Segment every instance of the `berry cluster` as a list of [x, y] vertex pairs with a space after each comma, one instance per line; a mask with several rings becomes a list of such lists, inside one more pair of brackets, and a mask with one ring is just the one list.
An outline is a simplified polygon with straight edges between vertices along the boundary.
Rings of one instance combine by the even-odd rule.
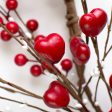
[[[48, 36], [40, 35], [34, 36], [34, 32], [38, 29], [39, 25], [38, 21], [34, 19], [30, 19], [24, 24], [26, 28], [31, 35], [32, 36], [29, 40], [29, 38], [24, 38], [28, 41], [25, 41], [31, 43], [31, 46], [33, 46], [33, 50], [36, 51], [37, 54], [45, 60], [43, 61], [39, 61], [42, 63], [33, 65], [30, 70], [31, 74], [36, 77], [41, 75], [42, 74], [43, 74], [46, 69], [50, 72], [54, 73], [53, 69], [52, 68], [49, 64], [50, 63], [54, 68], [54, 64], [56, 64], [60, 62], [60, 64], [62, 68], [67, 74], [71, 70], [73, 66], [73, 62], [74, 61], [76, 65], [81, 66], [81, 65], [85, 65], [88, 61], [90, 59], [91, 53], [89, 46], [84, 41], [81, 37], [74, 36], [70, 41], [70, 49], [73, 56], [73, 60], [67, 59], [69, 58], [62, 59], [65, 53], [65, 44], [64, 40], [59, 34], [55, 33], [49, 34]], [[95, 8], [97, 9], [93, 9], [90, 13], [86, 14], [83, 15], [80, 19], [79, 24], [82, 31], [86, 36], [88, 38], [90, 37], [94, 39], [104, 28], [107, 22], [107, 15], [104, 10], [103, 10], [99, 8]], [[50, 85], [48, 89], [46, 91], [43, 96], [43, 99], [46, 105], [53, 108], [62, 108], [67, 107], [70, 101], [70, 93], [59, 81], [53, 81]], [[20, 38], [20, 36], [24, 36], [21, 31], [21, 28], [17, 22], [9, 20], [10, 16], [10, 12], [13, 11], [15, 12], [18, 6], [18, 1], [16, 0], [7, 0], [6, 2], [6, 6], [8, 10], [8, 12], [7, 16], [5, 16], [6, 21], [7, 19], [7, 23], [6, 24], [1, 16], [0, 19], [0, 25], [5, 29], [1, 31], [0, 36], [3, 41], [9, 41], [14, 35], [14, 38]], [[38, 60], [36, 61], [27, 58], [27, 56], [23, 54], [17, 54], [14, 60], [17, 66], [23, 66], [28, 62], [35, 62], [39, 63]], [[109, 80], [110, 86], [112, 89], [112, 74]], [[67, 76], [65, 76], [66, 80]], [[55, 69], [58, 70], [58, 68]]]

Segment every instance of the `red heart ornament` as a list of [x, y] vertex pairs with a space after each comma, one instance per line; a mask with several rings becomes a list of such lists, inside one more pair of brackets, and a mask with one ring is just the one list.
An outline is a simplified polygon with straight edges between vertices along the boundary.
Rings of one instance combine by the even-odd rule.
[[53, 81], [50, 85], [49, 89], [45, 92], [44, 96], [43, 96], [45, 104], [50, 107], [53, 108], [60, 108], [67, 107], [67, 105], [68, 105], [70, 100], [69, 93], [65, 87], [61, 85], [58, 81]]
[[42, 40], [37, 41], [34, 47], [36, 51], [46, 59], [50, 61], [50, 62], [54, 64], [55, 63], [59, 62], [63, 56], [65, 52], [65, 43], [62, 37], [59, 35], [55, 33], [53, 33], [47, 36], [47, 37], [42, 39]]
[[82, 31], [86, 36], [95, 37], [96, 36], [102, 31], [106, 24], [107, 20], [107, 15], [105, 11], [99, 8], [96, 8], [92, 10], [89, 14], [84, 14], [80, 19], [80, 23], [79, 21], [80, 27]]

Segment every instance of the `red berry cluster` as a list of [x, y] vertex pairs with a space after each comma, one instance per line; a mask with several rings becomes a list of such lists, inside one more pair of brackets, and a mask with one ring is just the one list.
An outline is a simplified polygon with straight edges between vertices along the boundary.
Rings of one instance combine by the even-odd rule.
[[[24, 66], [26, 63], [32, 61], [30, 60], [23, 54], [17, 54], [15, 57], [15, 61], [16, 65], [20, 66]], [[40, 76], [42, 73], [42, 67], [37, 64], [35, 65], [33, 65], [30, 70], [31, 74], [34, 76]]]
[[[39, 54], [42, 57], [47, 61], [51, 63], [52, 65], [58, 63], [62, 58], [65, 52], [65, 43], [63, 39], [60, 35], [56, 33], [52, 33], [47, 36], [41, 35], [35, 36], [35, 38], [33, 41], [34, 50], [36, 50]], [[96, 8], [97, 9], [93, 9], [89, 14], [84, 14], [81, 18], [79, 23], [83, 33], [87, 36], [94, 37], [98, 35], [103, 29], [104, 28], [107, 21], [107, 17], [106, 13], [102, 9]], [[70, 101], [70, 98], [68, 90], [61, 84], [57, 81], [53, 81], [50, 85], [48, 89], [46, 91], [43, 96], [44, 101], [49, 107], [56, 108], [62, 108], [67, 107]], [[90, 49], [88, 45], [79, 37], [73, 37], [70, 42], [70, 48], [74, 59], [73, 59], [76, 64], [78, 65], [82, 65], [87, 63], [90, 57]], [[10, 11], [16, 11], [16, 10], [18, 6], [18, 1], [16, 0], [7, 0], [6, 2], [6, 6], [8, 10], [9, 14], [7, 15], [6, 19], [8, 22], [5, 24], [2, 18], [0, 16], [0, 24], [2, 24], [6, 26], [7, 30], [5, 30], [1, 31], [1, 39], [5, 41], [6, 41], [10, 40], [12, 36], [17, 34], [18, 33], [21, 37], [20, 29], [19, 25], [15, 22], [14, 21], [10, 21], [8, 19], [10, 16]], [[44, 61], [44, 62], [41, 63], [41, 65], [36, 64], [31, 67], [30, 71], [33, 76], [40, 76], [46, 68], [51, 72], [53, 72], [52, 68], [50, 67], [48, 63]], [[30, 19], [25, 24], [27, 29], [31, 34], [38, 29], [39, 25], [39, 23], [34, 19]], [[31, 60], [27, 58], [24, 54], [17, 54], [15, 57], [15, 62], [18, 66], [22, 66], [26, 64], [27, 62], [31, 62]], [[61, 62], [62, 69], [68, 73], [72, 68], [72, 61], [69, 59], [63, 59]], [[112, 75], [110, 78], [110, 85], [112, 89]]]
[[[7, 26], [5, 27], [9, 30], [7, 31], [10, 31], [10, 33], [14, 34], [19, 33], [19, 26], [16, 22], [12, 21], [10, 21], [8, 20], [10, 16], [9, 15], [8, 13], [7, 17], [6, 15], [5, 17], [8, 22], [5, 24], [3, 21], [2, 17], [0, 17], [0, 24], [3, 24]], [[30, 19], [32, 20], [28, 20], [26, 24], [27, 29], [31, 31], [32, 32], [36, 31], [38, 27], [39, 24], [38, 23], [35, 19]], [[18, 1], [16, 0], [7, 0], [6, 2], [6, 6], [8, 10], [9, 13], [11, 12], [9, 11], [16, 11], [16, 10], [18, 6]], [[1, 34], [1, 39], [4, 41], [9, 41], [10, 40], [12, 36], [6, 31], [4, 29], [2, 32], [1, 30], [0, 36]]]

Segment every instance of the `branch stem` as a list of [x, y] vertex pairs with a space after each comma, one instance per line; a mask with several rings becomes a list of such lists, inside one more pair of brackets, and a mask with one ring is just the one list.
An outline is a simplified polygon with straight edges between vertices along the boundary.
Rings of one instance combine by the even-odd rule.
[[8, 98], [0, 96], [0, 99], [9, 101], [20, 104], [23, 104], [29, 107], [39, 110], [43, 112], [49, 112], [45, 110], [40, 108], [40, 107], [35, 106], [30, 104], [19, 101]]

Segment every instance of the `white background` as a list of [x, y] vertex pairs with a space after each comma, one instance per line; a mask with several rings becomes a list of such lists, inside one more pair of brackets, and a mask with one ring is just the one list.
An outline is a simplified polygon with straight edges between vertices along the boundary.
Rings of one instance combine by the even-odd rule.
[[[19, 4], [18, 11], [25, 22], [26, 20], [34, 18], [38, 20], [40, 25], [37, 34], [42, 34], [47, 35], [54, 32], [58, 33], [63, 36], [63, 37], [66, 42], [66, 53], [64, 57], [71, 57], [71, 55], [69, 51], [69, 44], [68, 46], [69, 35], [68, 30], [65, 23], [66, 23], [65, 16], [66, 12], [66, 8], [64, 4], [63, 0], [18, 0]], [[26, 51], [22, 49], [18, 43], [13, 40], [9, 41], [11, 42], [6, 43], [0, 40], [0, 77], [1, 77], [7, 80], [15, 83], [34, 92], [34, 93], [38, 94], [42, 96], [44, 92], [47, 88], [49, 84], [49, 83], [54, 79], [49, 76], [51, 76], [49, 73], [48, 77], [42, 75], [41, 77], [37, 78], [32, 77], [29, 71], [30, 68], [32, 64], [30, 63], [27, 64], [23, 67], [19, 67], [15, 65], [13, 60], [15, 55], [18, 53], [25, 53], [30, 58], [32, 58]], [[15, 99], [30, 103], [41, 107], [52, 112], [55, 112], [55, 110], [47, 108], [43, 102], [39, 100], [25, 97], [18, 94], [14, 95], [15, 94], [10, 94], [5, 91], [0, 89], [0, 95], [7, 97], [15, 98]], [[8, 110], [11, 112], [37, 112], [37, 110], [26, 107], [26, 105], [23, 109], [22, 106], [17, 104], [3, 101], [0, 100], [0, 110], [4, 110], [8, 112]], [[100, 81], [99, 89], [98, 94], [98, 101], [101, 106], [102, 107], [104, 112], [108, 112], [108, 111], [111, 107], [108, 95], [105, 87], [102, 81]], [[110, 0], [87, 0], [89, 11], [97, 7], [103, 8], [108, 14], [108, 15], [110, 19], [110, 13], [112, 1]], [[87, 64], [87, 68], [85, 74], [86, 80], [88, 80], [90, 76], [90, 72], [95, 68], [96, 64], [96, 60], [94, 51], [92, 46], [90, 42], [91, 50], [91, 58], [90, 60]], [[104, 70], [106, 78], [108, 82], [109, 77], [112, 72], [112, 54], [111, 52], [105, 63], [105, 70]], [[101, 56], [102, 56], [104, 45], [105, 40], [107, 35], [106, 31], [106, 27], [104, 30], [98, 37], [99, 44]], [[81, 4], [81, 0], [76, 0], [76, 4], [79, 17], [80, 16], [84, 13], [83, 12]], [[73, 72], [76, 70], [72, 71], [71, 72], [69, 77], [75, 84], [77, 81], [76, 73]], [[92, 90], [92, 91], [94, 95], [94, 91], [97, 78], [94, 78], [91, 83], [90, 86]], [[0, 4], [4, 5], [4, 0], [0, 0]], [[110, 46], [112, 43], [112, 39], [110, 36]], [[90, 108], [90, 112], [94, 112], [91, 107]], [[71, 102], [72, 105], [75, 105], [75, 102]], [[59, 64], [58, 67], [60, 68]], [[16, 18], [15, 15], [14, 18]], [[75, 75], [70, 75], [73, 74]]]

